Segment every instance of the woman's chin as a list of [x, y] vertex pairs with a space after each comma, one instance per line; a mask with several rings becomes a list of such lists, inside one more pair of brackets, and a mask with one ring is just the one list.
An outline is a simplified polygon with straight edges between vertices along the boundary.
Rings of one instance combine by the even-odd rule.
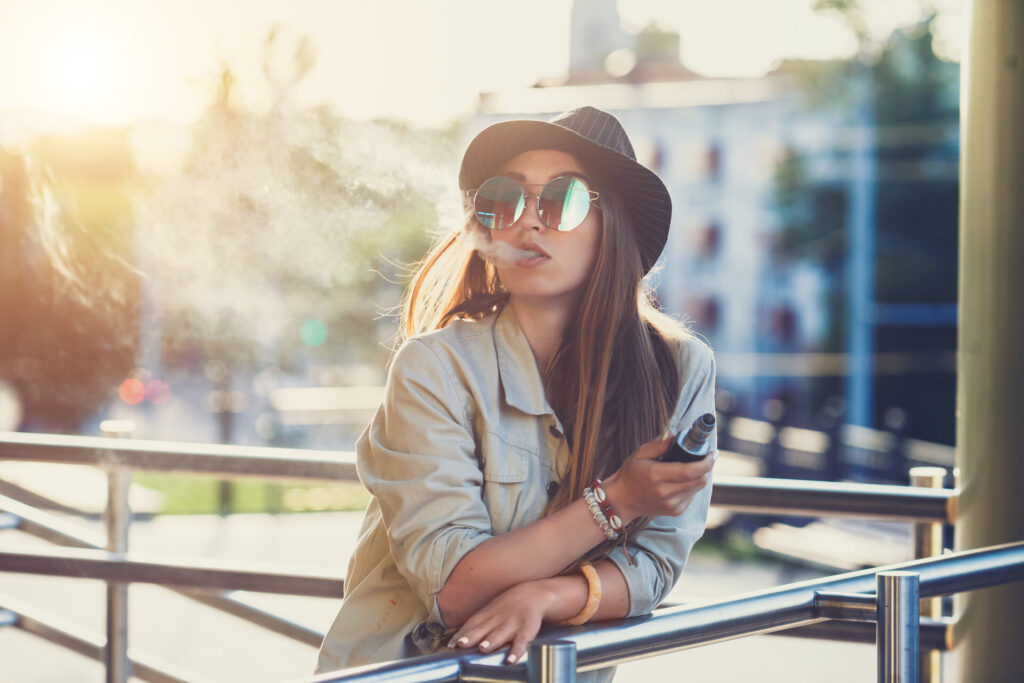
[[505, 287], [509, 291], [510, 297], [524, 303], [529, 303], [539, 305], [549, 305], [569, 301], [575, 301], [580, 293], [579, 289], [562, 288], [555, 288], [548, 286], [510, 286], [506, 283]]

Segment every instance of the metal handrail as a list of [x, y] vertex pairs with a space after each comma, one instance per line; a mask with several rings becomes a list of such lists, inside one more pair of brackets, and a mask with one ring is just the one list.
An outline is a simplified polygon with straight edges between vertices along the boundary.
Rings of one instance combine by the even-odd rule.
[[31, 551], [0, 549], [0, 570], [42, 575], [87, 578], [128, 583], [138, 582], [175, 586], [254, 591], [281, 594], [331, 598], [342, 598], [344, 580], [330, 572], [316, 572], [306, 568], [296, 569], [289, 565], [235, 561], [175, 560], [148, 553], [121, 553], [79, 548], [41, 548]]
[[[543, 640], [571, 641], [576, 647], [578, 672], [587, 671], [726, 640], [775, 631], [843, 616], [837, 606], [841, 594], [859, 594], [850, 599], [852, 609], [867, 599], [873, 599], [878, 575], [893, 572], [914, 572], [920, 577], [919, 597], [946, 595], [1024, 579], [1024, 541], [832, 576], [759, 591], [699, 605], [662, 609], [649, 615], [580, 627], [559, 627], [544, 631]], [[483, 674], [493, 672], [489, 680], [528, 680], [526, 664], [502, 666], [503, 653], [448, 652], [366, 666], [316, 677], [318, 683], [333, 683], [386, 680], [413, 683], [438, 683], [445, 681], [488, 680]], [[865, 619], [863, 610], [857, 610], [856, 619]]]
[[[261, 447], [156, 441], [9, 432], [0, 432], [0, 460], [9, 460], [90, 465], [235, 477], [247, 477], [357, 481], [354, 453]], [[845, 515], [910, 522], [952, 522], [955, 517], [956, 492], [951, 490], [870, 484], [724, 476], [716, 476], [710, 504], [724, 509], [812, 516]]]
[[[138, 581], [161, 584], [277, 632], [311, 643], [317, 634], [281, 618], [236, 601], [226, 594], [199, 594], [188, 586], [341, 597], [343, 579], [295, 568], [268, 568], [249, 563], [187, 562], [129, 553], [108, 538], [126, 537], [128, 520], [126, 488], [134, 469], [233, 477], [247, 476], [272, 479], [353, 481], [357, 479], [354, 453], [42, 434], [0, 432], [0, 460], [9, 460], [94, 465], [108, 471], [112, 495], [107, 505], [108, 553], [98, 549], [99, 539], [85, 538], [22, 508], [18, 527], [54, 542], [88, 548], [84, 550], [0, 553], [0, 567], [7, 570], [102, 579], [112, 586]], [[953, 522], [958, 492], [940, 489], [852, 483], [718, 476], [712, 493], [712, 506], [734, 510], [813, 516], [838, 515], [887, 519], [929, 526]], [[851, 622], [828, 621], [820, 618], [802, 622], [804, 626], [782, 625], [778, 629], [793, 629], [801, 635], [865, 641], [872, 635]], [[459, 663], [461, 680], [524, 680], [508, 668], [494, 669], [484, 661]], [[124, 680], [129, 665], [123, 641], [104, 651], [109, 680]], [[546, 646], [537, 657], [560, 661], [563, 669], [576, 671], [576, 652], [574, 643]], [[930, 619], [922, 623], [922, 642], [935, 644], [949, 640], [950, 625], [941, 619]], [[125, 618], [115, 616], [108, 624], [108, 640], [124, 629]], [[146, 672], [151, 680], [170, 680], [174, 675], [151, 666]], [[17, 506], [17, 501], [0, 499], [0, 509]], [[116, 659], [120, 668], [111, 679], [111, 659]], [[572, 645], [571, 662], [567, 653], [558, 649]]]
[[922, 487], [787, 479], [716, 476], [710, 504], [739, 512], [774, 513], [792, 515], [821, 516], [850, 516], [908, 522], [930, 522], [954, 523], [956, 512], [957, 490]]
[[10, 460], [119, 467], [130, 469], [214, 475], [225, 477], [249, 476], [271, 478], [357, 481], [354, 453], [185, 442], [177, 442], [15, 432], [0, 432], [0, 460]]

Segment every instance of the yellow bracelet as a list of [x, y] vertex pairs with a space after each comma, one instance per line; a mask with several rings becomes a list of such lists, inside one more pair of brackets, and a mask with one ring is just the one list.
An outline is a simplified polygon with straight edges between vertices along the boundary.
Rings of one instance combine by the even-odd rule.
[[580, 625], [590, 620], [597, 611], [602, 595], [602, 585], [600, 577], [597, 571], [591, 563], [587, 562], [582, 564], [579, 568], [588, 582], [588, 595], [587, 600], [582, 610], [575, 616], [560, 623], [560, 625], [569, 626]]

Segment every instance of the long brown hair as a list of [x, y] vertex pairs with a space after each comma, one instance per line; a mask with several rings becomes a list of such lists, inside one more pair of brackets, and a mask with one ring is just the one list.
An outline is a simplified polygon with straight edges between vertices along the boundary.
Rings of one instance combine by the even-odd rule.
[[[600, 169], [584, 167], [600, 195], [601, 233], [593, 270], [560, 345], [543, 374], [549, 402], [565, 428], [572, 456], [557, 492], [549, 502], [545, 514], [558, 510], [580, 497], [593, 478], [611, 475], [637, 447], [659, 435], [666, 428], [681, 386], [673, 349], [688, 332], [682, 324], [655, 308], [652, 292], [645, 282], [639, 247], [629, 216], [609, 179], [600, 177]], [[457, 318], [479, 319], [504, 307], [509, 294], [501, 289], [496, 270], [473, 250], [470, 230], [487, 230], [468, 217], [463, 229], [440, 239], [421, 262], [402, 303], [402, 339], [444, 327]]]

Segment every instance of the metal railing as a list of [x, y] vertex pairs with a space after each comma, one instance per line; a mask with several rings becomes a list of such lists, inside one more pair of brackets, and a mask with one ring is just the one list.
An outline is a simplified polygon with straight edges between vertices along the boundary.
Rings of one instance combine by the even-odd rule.
[[[0, 551], [0, 570], [102, 579], [112, 586], [132, 582], [160, 583], [199, 601], [308, 644], [318, 646], [323, 634], [245, 604], [229, 591], [244, 590], [341, 597], [343, 580], [303, 569], [218, 561], [191, 562], [132, 553], [123, 545], [110, 546], [106, 539], [91, 537], [9, 495], [0, 498], [0, 509], [13, 516], [16, 528], [74, 549], [43, 552]], [[104, 468], [112, 478], [107, 514], [108, 538], [125, 533], [132, 517], [123, 494], [132, 470], [141, 470], [298, 480], [355, 480], [355, 457], [350, 453], [271, 448], [161, 442], [107, 438], [0, 432], [0, 460], [10, 460], [93, 465]], [[879, 518], [913, 523], [923, 537], [955, 518], [956, 491], [942, 489], [830, 482], [737, 478], [717, 476], [711, 504], [725, 509], [813, 516], [832, 515]], [[125, 615], [110, 609], [109, 635], [101, 653], [108, 664], [108, 680], [125, 680], [126, 672], [151, 680], [194, 680], [150, 664], [141, 656], [128, 659], [126, 640], [115, 637], [125, 625]], [[96, 654], [95, 644], [51, 624], [40, 626], [45, 620], [7, 601], [6, 621], [78, 651]], [[875, 636], [861, 628], [850, 628], [848, 622], [825, 622], [818, 618], [803, 621], [807, 625], [786, 634], [852, 640], [869, 640]], [[936, 620], [930, 620], [922, 632], [922, 642], [935, 649], [945, 649], [946, 638], [934, 635]], [[590, 650], [581, 649], [580, 670], [592, 668]]]
[[[877, 622], [879, 681], [916, 681], [918, 644], [936, 645], [939, 638], [951, 644], [953, 620], [922, 621], [923, 639], [918, 638], [917, 604], [919, 597], [941, 596], [1024, 579], [1024, 542], [1020, 542], [806, 581], [698, 605], [659, 609], [650, 615], [585, 627], [552, 628], [532, 645], [526, 663], [501, 666], [503, 654], [444, 653], [384, 663], [317, 677], [317, 683], [349, 683], [380, 680], [426, 683], [485, 681], [575, 681], [575, 672], [583, 672], [732, 639], [833, 620], [861, 623]], [[559, 665], [558, 672], [549, 676], [545, 667], [529, 663], [538, 654], [540, 659], [575, 660], [575, 671]]]

